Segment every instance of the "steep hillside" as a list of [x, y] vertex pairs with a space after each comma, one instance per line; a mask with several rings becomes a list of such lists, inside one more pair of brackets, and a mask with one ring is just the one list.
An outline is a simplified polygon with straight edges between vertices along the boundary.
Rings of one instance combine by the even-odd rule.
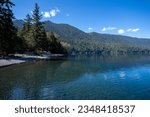
[[68, 40], [83, 39], [88, 39], [89, 37], [86, 33], [78, 29], [77, 28], [67, 24], [56, 24], [49, 21], [45, 21], [47, 22], [44, 22], [44, 26], [47, 32], [54, 32], [60, 36], [60, 38], [67, 40], [70, 39]]

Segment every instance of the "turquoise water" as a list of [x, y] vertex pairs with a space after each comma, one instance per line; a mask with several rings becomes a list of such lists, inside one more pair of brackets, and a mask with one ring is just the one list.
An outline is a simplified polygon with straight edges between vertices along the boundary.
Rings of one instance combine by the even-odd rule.
[[12, 66], [4, 68], [0, 68], [0, 99], [39, 99], [43, 100], [48, 99], [63, 99], [67, 100], [74, 99], [94, 99], [101, 100], [105, 99], [116, 100], [116, 99], [135, 100], [139, 99], [141, 100], [146, 99], [150, 99], [150, 57], [131, 56], [125, 57], [102, 57], [97, 56], [93, 57], [80, 57], [61, 59], [57, 60], [45, 61], [31, 62], [23, 64], [17, 65]]

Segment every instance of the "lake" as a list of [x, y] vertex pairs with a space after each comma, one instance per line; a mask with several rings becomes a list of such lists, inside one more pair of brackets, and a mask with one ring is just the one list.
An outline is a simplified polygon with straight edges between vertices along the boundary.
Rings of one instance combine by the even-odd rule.
[[111, 57], [93, 56], [89, 57], [85, 56], [83, 57], [76, 57], [57, 59], [56, 60], [31, 62], [21, 64], [3, 68], [0, 68], [0, 99], [12, 100], [13, 99], [33, 99], [38, 100], [36, 99], [45, 100], [76, 100], [76, 99], [83, 100], [90, 100], [88, 99], [97, 100], [145, 100], [150, 99], [150, 56], [131, 56]]

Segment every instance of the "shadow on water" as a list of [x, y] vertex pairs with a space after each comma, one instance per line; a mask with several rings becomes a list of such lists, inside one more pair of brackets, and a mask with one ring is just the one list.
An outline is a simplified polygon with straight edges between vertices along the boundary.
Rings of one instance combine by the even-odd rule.
[[58, 60], [31, 62], [0, 69], [0, 99], [150, 99], [150, 94], [147, 92], [150, 91], [150, 85], [148, 77], [150, 78], [150, 57], [135, 56], [107, 57], [93, 56], [89, 57], [85, 56], [81, 57], [75, 57], [59, 60]]

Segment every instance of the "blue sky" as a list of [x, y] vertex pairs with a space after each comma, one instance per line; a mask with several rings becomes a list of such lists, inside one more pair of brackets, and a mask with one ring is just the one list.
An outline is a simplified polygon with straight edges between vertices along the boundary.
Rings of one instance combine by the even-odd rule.
[[16, 19], [24, 19], [27, 13], [31, 14], [34, 7], [35, 1], [39, 4], [41, 12], [43, 15], [43, 19], [41, 20], [49, 20], [56, 23], [66, 23], [74, 26], [86, 32], [94, 32], [110, 34], [114, 34], [125, 35], [135, 37], [150, 38], [150, 31], [149, 33], [150, 27], [150, 0], [11, 0], [17, 5], [13, 8]]

